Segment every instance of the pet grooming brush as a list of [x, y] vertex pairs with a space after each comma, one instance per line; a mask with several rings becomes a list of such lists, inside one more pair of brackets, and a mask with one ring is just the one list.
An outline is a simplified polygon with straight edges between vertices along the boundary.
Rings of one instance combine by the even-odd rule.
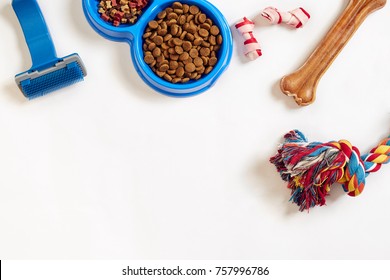
[[56, 90], [70, 85], [83, 80], [86, 75], [86, 70], [79, 56], [75, 53], [63, 58], [58, 58], [50, 34], [39, 6], [36, 0], [12, 0], [12, 6], [17, 16], [24, 33], [25, 39], [29, 49], [32, 61], [32, 65], [31, 69], [15, 76], [15, 81], [26, 98], [32, 99], [49, 93]]

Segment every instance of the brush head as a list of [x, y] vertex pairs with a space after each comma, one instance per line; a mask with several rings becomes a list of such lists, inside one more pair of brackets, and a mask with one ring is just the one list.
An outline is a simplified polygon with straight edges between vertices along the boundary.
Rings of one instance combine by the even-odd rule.
[[31, 69], [27, 72], [16, 75], [15, 80], [20, 89], [26, 98], [31, 99], [45, 95], [62, 88], [74, 84], [83, 80], [87, 73], [81, 58], [76, 53], [52, 63], [43, 70]]

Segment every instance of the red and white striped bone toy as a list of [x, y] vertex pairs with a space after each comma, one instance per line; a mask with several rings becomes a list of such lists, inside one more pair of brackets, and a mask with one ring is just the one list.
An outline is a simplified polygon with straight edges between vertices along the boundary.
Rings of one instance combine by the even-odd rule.
[[239, 21], [235, 24], [235, 26], [238, 31], [244, 39], [244, 52], [245, 56], [249, 58], [250, 60], [254, 60], [261, 56], [262, 54], [261, 50], [260, 45], [257, 40], [254, 36], [253, 34], [254, 26], [254, 22], [253, 22], [245, 17]]
[[298, 8], [288, 12], [282, 12], [273, 7], [267, 7], [262, 11], [261, 16], [262, 16], [268, 20], [271, 24], [278, 24], [282, 23], [286, 24], [295, 28], [299, 28], [303, 26], [307, 23], [310, 18], [310, 14], [302, 8]]

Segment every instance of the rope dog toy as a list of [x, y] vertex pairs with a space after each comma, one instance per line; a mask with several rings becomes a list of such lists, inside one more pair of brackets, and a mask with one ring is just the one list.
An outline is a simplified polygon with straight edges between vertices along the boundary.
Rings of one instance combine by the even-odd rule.
[[261, 16], [262, 16], [270, 22], [272, 25], [279, 24], [283, 23], [292, 27], [297, 28], [303, 27], [308, 21], [310, 19], [310, 15], [307, 11], [302, 8], [301, 7], [288, 12], [282, 12], [277, 9], [273, 7], [267, 7], [261, 12]]
[[235, 24], [235, 27], [244, 39], [244, 52], [245, 56], [249, 58], [250, 60], [254, 60], [260, 57], [262, 54], [260, 45], [257, 40], [254, 36], [253, 33], [255, 23], [245, 17], [239, 21]]
[[355, 197], [362, 193], [365, 186], [365, 178], [371, 173], [378, 171], [383, 164], [389, 163], [390, 159], [390, 136], [382, 141], [368, 153], [361, 156], [358, 149], [345, 140], [337, 142], [332, 141], [327, 143], [313, 142], [309, 143], [304, 135], [299, 130], [292, 130], [284, 136], [285, 142], [280, 146], [276, 155], [270, 159], [270, 162], [275, 165], [283, 180], [288, 182], [287, 186], [291, 191], [291, 196], [290, 201], [298, 205], [300, 211], [308, 210], [318, 205], [322, 206], [326, 204], [326, 196], [331, 191], [331, 186], [335, 183], [341, 183], [344, 190], [349, 195]]

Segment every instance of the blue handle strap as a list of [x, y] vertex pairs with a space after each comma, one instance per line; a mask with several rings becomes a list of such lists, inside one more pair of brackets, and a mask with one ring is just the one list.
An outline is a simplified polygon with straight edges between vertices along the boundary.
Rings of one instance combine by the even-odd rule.
[[50, 62], [57, 59], [56, 51], [44, 18], [39, 6], [36, 0], [13, 0], [12, 3], [13, 8], [17, 16], [24, 33], [25, 39], [29, 49], [33, 65], [32, 69], [41, 67]]

